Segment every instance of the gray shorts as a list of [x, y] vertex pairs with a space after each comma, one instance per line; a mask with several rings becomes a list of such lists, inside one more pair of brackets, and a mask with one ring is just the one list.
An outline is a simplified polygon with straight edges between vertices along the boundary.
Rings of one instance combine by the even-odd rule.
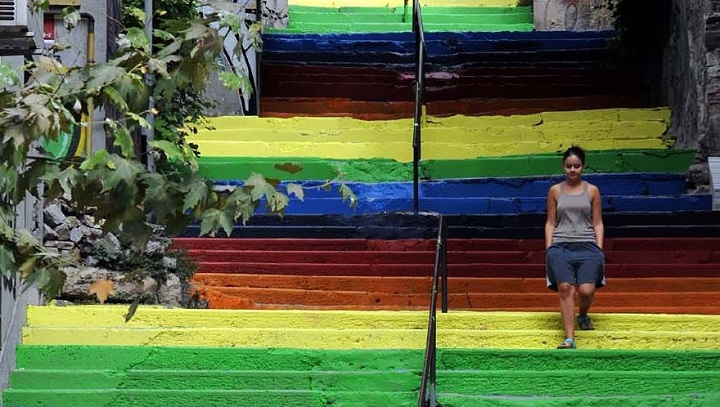
[[547, 249], [546, 256], [546, 269], [547, 287], [557, 292], [559, 283], [569, 283], [575, 285], [579, 285], [587, 283], [595, 283], [597, 289], [605, 285], [604, 265], [605, 259], [604, 252], [599, 248], [595, 242], [564, 242], [553, 244]]

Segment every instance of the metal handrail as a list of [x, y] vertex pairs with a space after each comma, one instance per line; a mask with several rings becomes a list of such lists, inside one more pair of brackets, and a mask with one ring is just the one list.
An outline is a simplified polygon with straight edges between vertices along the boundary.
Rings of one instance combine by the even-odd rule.
[[423, 116], [423, 107], [425, 104], [425, 62], [427, 54], [427, 50], [424, 33], [424, 29], [422, 20], [421, 7], [419, 0], [413, 0], [413, 19], [412, 26], [415, 42], [415, 63], [416, 67], [415, 80], [415, 96], [414, 111], [413, 134], [413, 210], [417, 214], [419, 210], [419, 162], [421, 158], [421, 132]]
[[438, 286], [441, 281], [442, 293], [442, 312], [446, 314], [448, 309], [447, 296], [447, 229], [443, 215], [439, 214], [438, 234], [437, 241], [435, 265], [434, 269], [430, 300], [430, 305], [427, 336], [422, 376], [418, 399], [418, 407], [436, 407], [436, 319]]

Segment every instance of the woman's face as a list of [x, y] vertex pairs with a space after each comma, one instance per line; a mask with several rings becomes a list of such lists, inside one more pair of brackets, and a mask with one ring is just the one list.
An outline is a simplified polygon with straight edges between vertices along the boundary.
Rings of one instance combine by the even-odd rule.
[[584, 168], [582, 161], [575, 155], [569, 155], [563, 162], [563, 169], [566, 175], [569, 180], [576, 180], [580, 178]]

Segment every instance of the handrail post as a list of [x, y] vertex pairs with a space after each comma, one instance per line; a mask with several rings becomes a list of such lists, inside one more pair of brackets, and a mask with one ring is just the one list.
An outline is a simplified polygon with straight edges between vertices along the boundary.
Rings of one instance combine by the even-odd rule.
[[413, 135], [413, 210], [416, 215], [419, 211], [419, 162], [421, 159], [421, 130], [423, 117], [424, 91], [424, 79], [425, 47], [424, 36], [422, 24], [422, 18], [420, 14], [420, 4], [417, 0], [413, 0], [413, 18], [412, 29], [414, 36], [415, 44], [415, 62], [416, 66], [415, 79], [415, 95], [414, 112]]
[[442, 231], [442, 243], [441, 254], [442, 258], [440, 268], [441, 266], [442, 290], [442, 312], [447, 314], [448, 310], [448, 280], [447, 251], [448, 253], [447, 227], [446, 223], [442, 215], [440, 215], [440, 227]]

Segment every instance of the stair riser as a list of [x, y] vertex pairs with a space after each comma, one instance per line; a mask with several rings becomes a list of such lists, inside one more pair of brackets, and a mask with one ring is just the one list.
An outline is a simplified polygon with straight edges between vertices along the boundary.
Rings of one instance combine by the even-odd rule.
[[[231, 302], [226, 297], [236, 298], [236, 302], [246, 302], [251, 305], [247, 308], [261, 307], [266, 304], [293, 309], [297, 307], [336, 307], [340, 309], [353, 309], [352, 307], [369, 307], [376, 306], [381, 309], [399, 309], [420, 310], [429, 308], [429, 294], [408, 294], [348, 291], [323, 291], [292, 289], [200, 287], [201, 297], [208, 299], [210, 307], [223, 309]], [[616, 309], [638, 309], [663, 307], [680, 311], [688, 309], [701, 309], [707, 306], [711, 307], [717, 303], [702, 296], [716, 297], [720, 295], [720, 291], [689, 293], [680, 292], [664, 293], [651, 292], [627, 293], [601, 292], [596, 296], [593, 309], [598, 312], [612, 312]], [[542, 293], [449, 293], [448, 305], [451, 309], [480, 310], [501, 310], [505, 311], [524, 310], [548, 311], [559, 307], [558, 295], [549, 291]]]
[[[437, 244], [436, 239], [358, 239], [296, 238], [270, 238], [260, 239], [246, 238], [241, 240], [224, 238], [177, 238], [173, 240], [173, 248], [188, 250], [241, 250], [273, 252], [306, 251], [435, 251]], [[622, 256], [624, 252], [657, 252], [686, 253], [690, 257], [694, 252], [715, 253], [720, 246], [720, 238], [611, 238], [605, 239], [605, 251], [608, 255], [613, 254]], [[447, 241], [449, 256], [454, 252], [477, 251], [487, 251], [491, 252], [502, 251], [544, 251], [544, 241], [539, 239], [451, 239]], [[485, 223], [491, 223], [489, 218]]]
[[[372, 329], [341, 330], [285, 329], [272, 330], [244, 329], [187, 329], [179, 328], [131, 330], [108, 328], [82, 328], [60, 329], [33, 327], [23, 330], [23, 343], [30, 345], [62, 345], [191, 346], [278, 347], [316, 349], [424, 349], [426, 341], [426, 329], [405, 330], [391, 329], [386, 330]], [[577, 333], [576, 338], [583, 347], [593, 349], [674, 349], [717, 350], [720, 342], [720, 332], [693, 332], [593, 331]], [[553, 347], [562, 340], [563, 334], [561, 330], [492, 331], [474, 330], [446, 331], [438, 329], [438, 347], [468, 348], [543, 349]]]
[[[363, 292], [377, 294], [416, 295], [427, 295], [430, 291], [432, 277], [385, 277], [381, 278], [349, 276], [316, 276], [229, 274], [200, 274], [193, 276], [193, 282], [208, 289], [235, 288], [267, 289], [280, 290], [286, 289], [330, 292], [339, 291]], [[705, 293], [720, 292], [720, 277], [710, 278], [696, 278], [680, 277], [678, 278], [629, 278], [611, 281], [609, 285], [603, 288], [603, 293], [665, 293], [682, 292]], [[454, 277], [449, 280], [448, 291], [452, 294], [474, 293], [479, 294], [539, 293], [544, 294], [548, 292], [545, 278], [488, 278]]]
[[[203, 273], [237, 274], [301, 275], [313, 276], [353, 276], [424, 277], [433, 276], [434, 264], [419, 265], [413, 264], [312, 264], [242, 263], [206, 262], [201, 263], [198, 272]], [[605, 268], [607, 279], [618, 278], [694, 277], [718, 277], [718, 265], [711, 264], [606, 264]], [[450, 277], [476, 277], [545, 278], [545, 266], [540, 264], [485, 264], [455, 264], [449, 271]]]

